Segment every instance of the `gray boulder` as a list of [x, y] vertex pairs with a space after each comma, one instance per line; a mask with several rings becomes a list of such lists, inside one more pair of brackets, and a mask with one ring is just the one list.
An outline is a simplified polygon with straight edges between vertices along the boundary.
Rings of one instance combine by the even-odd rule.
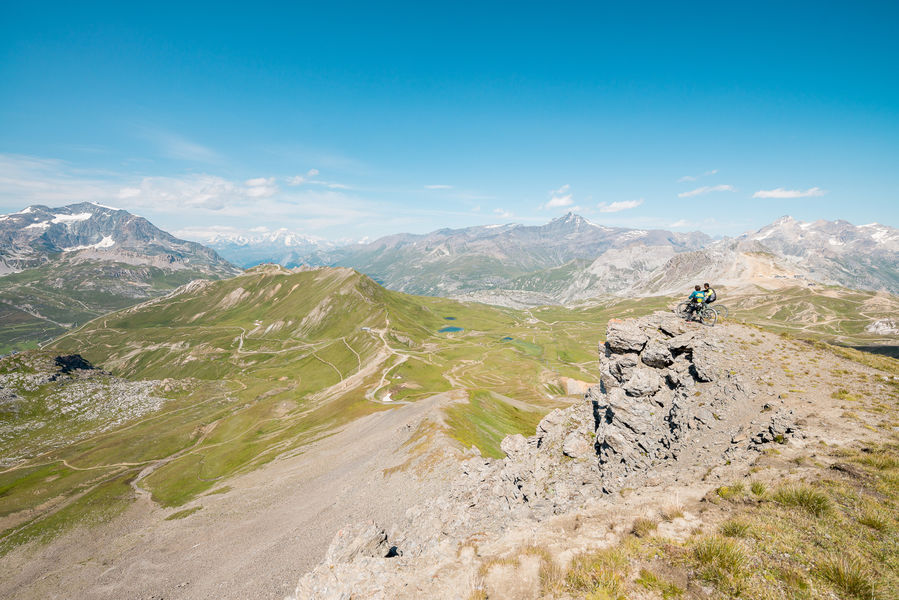
[[607, 343], [612, 350], [617, 353], [634, 352], [640, 352], [643, 348], [648, 340], [648, 336], [641, 329], [637, 323], [631, 320], [625, 321], [610, 321], [607, 328]]
[[643, 367], [638, 367], [633, 370], [629, 379], [622, 387], [628, 395], [637, 397], [650, 396], [660, 389], [662, 385], [662, 378], [656, 370]]
[[593, 453], [593, 444], [581, 432], [575, 431], [567, 435], [563, 443], [562, 450], [565, 455], [572, 458], [581, 458], [589, 455]]
[[670, 351], [665, 344], [658, 340], [651, 340], [645, 347], [640, 356], [643, 363], [651, 367], [659, 368], [663, 368], [672, 364], [674, 360]]

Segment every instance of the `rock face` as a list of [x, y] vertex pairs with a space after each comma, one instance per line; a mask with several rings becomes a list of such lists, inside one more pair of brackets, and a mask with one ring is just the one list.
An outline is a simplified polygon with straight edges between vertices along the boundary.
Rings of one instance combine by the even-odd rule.
[[[641, 319], [609, 322], [606, 342], [599, 346], [601, 384], [588, 389], [583, 400], [567, 408], [553, 410], [540, 421], [533, 436], [513, 435], [502, 440], [503, 461], [476, 457], [463, 461], [462, 471], [443, 496], [430, 505], [409, 508], [404, 521], [386, 530], [370, 523], [355, 533], [337, 535], [324, 563], [301, 579], [294, 598], [411, 598], [410, 576], [425, 582], [436, 573], [447, 556], [458, 556], [459, 544], [470, 536], [498, 534], [514, 523], [541, 520], [602, 501], [625, 486], [658, 485], [660, 479], [673, 478], [697, 465], [721, 464], [736, 452], [749, 452], [764, 443], [782, 443], [795, 431], [791, 414], [773, 413], [760, 420], [759, 391], [749, 390], [733, 369], [724, 368], [728, 357], [720, 351], [724, 342], [716, 330], [696, 325], [688, 331], [683, 322], [672, 314], [659, 312]], [[391, 548], [395, 558], [384, 560]]]
[[75, 354], [71, 355], [63, 355], [55, 357], [54, 362], [60, 369], [60, 373], [69, 373], [74, 370], [90, 370], [94, 369], [93, 365], [79, 354]]

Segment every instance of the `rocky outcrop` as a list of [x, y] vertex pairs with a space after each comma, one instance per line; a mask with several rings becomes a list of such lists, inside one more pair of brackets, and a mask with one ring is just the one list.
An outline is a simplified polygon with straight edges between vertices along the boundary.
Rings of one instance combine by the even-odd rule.
[[498, 461], [475, 456], [463, 462], [461, 472], [443, 495], [430, 505], [410, 508], [402, 522], [387, 530], [373, 524], [336, 536], [323, 564], [301, 579], [295, 598], [406, 598], [411, 574], [425, 582], [448, 558], [457, 556], [460, 543], [471, 536], [496, 535], [511, 525], [540, 520], [612, 498], [611, 492], [677, 478], [679, 472], [700, 465], [722, 464], [737, 452], [749, 452], [766, 443], [784, 442], [795, 430], [791, 414], [774, 411], [760, 419], [759, 392], [749, 387], [729, 366], [720, 331], [698, 325], [688, 326], [673, 314], [660, 312], [640, 319], [609, 322], [606, 341], [599, 345], [601, 384], [589, 389], [580, 403], [550, 412], [540, 421], [533, 436], [511, 435], [500, 443], [506, 458]]

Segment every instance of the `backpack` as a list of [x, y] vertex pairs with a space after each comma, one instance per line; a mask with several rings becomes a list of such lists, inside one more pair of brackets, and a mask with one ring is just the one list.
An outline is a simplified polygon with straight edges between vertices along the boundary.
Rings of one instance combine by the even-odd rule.
[[706, 299], [706, 303], [710, 303], [715, 302], [717, 298], [716, 293], [711, 287], [707, 293]]

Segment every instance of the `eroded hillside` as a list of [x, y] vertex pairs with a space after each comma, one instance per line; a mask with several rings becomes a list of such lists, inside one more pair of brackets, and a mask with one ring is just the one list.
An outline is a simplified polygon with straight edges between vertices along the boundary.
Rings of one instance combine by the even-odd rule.
[[899, 509], [897, 413], [899, 406], [899, 368], [895, 361], [851, 354], [851, 360], [814, 347], [738, 325], [715, 328], [688, 327], [666, 312], [647, 319], [610, 323], [605, 346], [600, 345], [601, 382], [570, 408], [553, 411], [542, 420], [531, 437], [511, 436], [503, 440], [504, 460], [469, 459], [438, 500], [413, 508], [395, 523], [356, 523], [334, 538], [324, 563], [300, 580], [295, 598], [558, 598], [891, 597], [899, 582], [895, 568]]

